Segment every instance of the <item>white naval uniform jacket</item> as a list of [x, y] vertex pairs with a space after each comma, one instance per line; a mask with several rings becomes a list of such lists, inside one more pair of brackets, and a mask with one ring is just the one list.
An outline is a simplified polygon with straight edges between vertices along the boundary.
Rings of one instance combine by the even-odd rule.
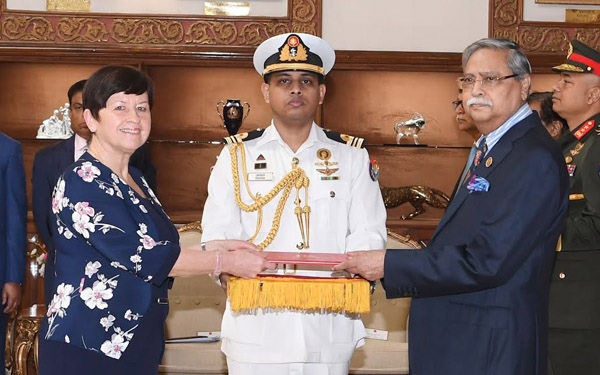
[[[247, 174], [260, 173], [267, 181], [248, 181], [253, 194], [266, 194], [292, 169], [292, 159], [296, 157], [309, 178], [310, 232], [310, 248], [302, 251], [333, 253], [384, 248], [386, 239], [386, 213], [378, 183], [370, 178], [368, 151], [329, 139], [322, 128], [313, 123], [308, 139], [295, 153], [283, 141], [274, 125], [267, 127], [261, 137], [244, 141]], [[232, 313], [228, 302], [222, 323], [222, 351], [233, 360], [241, 362], [258, 363], [314, 362], [337, 363], [349, 361], [355, 348], [362, 345], [366, 334], [362, 321], [339, 314], [328, 314], [293, 312], [259, 312], [255, 314]], [[208, 182], [208, 198], [204, 207], [202, 222], [203, 241], [218, 239], [247, 239], [255, 232], [258, 214], [242, 212], [237, 205], [234, 196], [229, 146], [225, 146], [219, 157]], [[280, 251], [298, 251], [296, 246], [302, 239], [294, 210], [295, 189], [293, 189], [284, 210], [279, 230], [274, 240], [265, 250]], [[325, 175], [317, 171], [319, 160], [316, 152], [323, 148], [331, 152], [330, 162], [337, 163], [336, 179], [322, 179]], [[263, 225], [254, 243], [262, 243], [270, 229], [274, 213], [281, 193], [263, 208]], [[238, 164], [242, 200], [248, 204], [252, 203], [243, 181], [240, 153], [238, 149]], [[255, 164], [266, 163], [266, 168], [255, 170]], [[304, 205], [304, 190], [300, 195]], [[261, 154], [265, 161], [258, 160]]]

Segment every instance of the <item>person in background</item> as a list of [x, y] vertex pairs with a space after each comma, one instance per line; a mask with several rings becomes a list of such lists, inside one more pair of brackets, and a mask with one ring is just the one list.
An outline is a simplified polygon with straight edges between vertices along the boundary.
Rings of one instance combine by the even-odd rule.
[[[378, 182], [378, 169], [365, 150], [363, 139], [324, 130], [314, 122], [317, 111], [326, 94], [325, 77], [335, 63], [334, 49], [323, 39], [308, 34], [293, 33], [274, 36], [261, 44], [254, 53], [254, 67], [264, 80], [261, 89], [265, 102], [269, 104], [273, 116], [271, 124], [265, 128], [227, 138], [228, 145], [222, 151], [209, 179], [207, 199], [202, 217], [203, 241], [219, 238], [251, 239], [266, 251], [329, 253], [343, 254], [358, 249], [372, 249], [384, 247], [386, 239], [386, 213]], [[226, 354], [229, 375], [316, 374], [347, 375], [354, 348], [363, 344], [366, 331], [359, 317], [338, 313], [290, 310], [276, 311], [261, 308], [254, 314], [234, 313], [229, 299], [222, 323], [222, 351]], [[299, 198], [292, 192], [290, 199], [279, 198], [261, 202], [258, 213], [241, 210], [245, 203], [258, 195], [268, 197], [281, 184], [293, 183], [292, 177], [300, 175], [306, 177], [295, 181], [302, 187]], [[315, 276], [326, 277], [331, 271], [329, 266], [326, 270], [306, 271]], [[281, 221], [269, 231], [267, 223], [272, 223], [278, 217]], [[245, 173], [235, 173], [238, 168]]]
[[20, 143], [0, 132], [0, 276], [2, 311], [0, 315], [0, 347], [1, 369], [5, 369], [5, 343], [8, 319], [8, 315], [18, 307], [21, 299], [21, 286], [24, 281], [27, 232], [26, 234], [27, 212], [26, 191], [22, 149]]
[[466, 111], [470, 114], [482, 136], [478, 143], [478, 152], [466, 178], [448, 207], [427, 247], [420, 251], [382, 250], [349, 253], [346, 261], [333, 268], [337, 270], [347, 270], [371, 280], [381, 279], [388, 298], [412, 297], [409, 326], [409, 361], [411, 373], [421, 375], [509, 374], [514, 375], [547, 374], [547, 330], [549, 285], [556, 245], [567, 212], [568, 179], [558, 145], [547, 133], [526, 102], [530, 87], [531, 67], [525, 55], [516, 43], [503, 39], [482, 39], [467, 47], [463, 53], [463, 77], [459, 79]]
[[[38, 234], [46, 250], [46, 262], [44, 274], [44, 294], [46, 306], [51, 301], [54, 272], [54, 245], [50, 229], [54, 218], [51, 211], [51, 195], [60, 174], [86, 151], [91, 134], [86, 124], [83, 114], [84, 110], [83, 105], [82, 94], [86, 79], [75, 82], [69, 89], [67, 95], [69, 102], [69, 115], [71, 122], [71, 128], [74, 133], [70, 138], [48, 146], [38, 151], [34, 157], [32, 179], [32, 206], [34, 218]], [[129, 161], [131, 165], [141, 170], [151, 188], [155, 191], [155, 170], [151, 163], [146, 143], [136, 151]]]
[[475, 125], [471, 117], [465, 110], [463, 106], [462, 93], [463, 90], [459, 88], [458, 91], [458, 95], [456, 100], [452, 102], [452, 108], [455, 113], [459, 129], [460, 130], [468, 134], [472, 137], [474, 141], [478, 140], [481, 134]]
[[555, 375], [588, 374], [600, 374], [600, 286], [600, 190], [600, 52], [574, 39], [565, 63], [552, 68], [561, 74], [553, 89], [553, 109], [568, 123], [569, 131], [558, 140], [570, 180], [568, 215], [562, 234], [551, 280], [549, 320], [549, 351], [551, 372]]
[[552, 109], [553, 105], [552, 97], [553, 93], [548, 91], [549, 92], [533, 92], [529, 94], [528, 101], [531, 108], [538, 113], [539, 116], [542, 123], [553, 139], [558, 140], [561, 136], [569, 131], [566, 121], [561, 117]]
[[129, 165], [129, 158], [148, 138], [151, 126], [151, 111], [154, 95], [152, 82], [146, 74], [132, 67], [112, 65], [101, 68], [90, 77], [83, 91], [84, 117], [91, 134], [88, 150], [59, 177], [53, 192], [51, 229], [56, 250], [54, 292], [39, 334], [39, 370], [41, 375], [89, 374], [94, 375], [157, 375], [165, 345], [164, 324], [169, 309], [168, 290], [173, 276], [227, 272], [250, 278], [267, 268], [273, 268], [252, 244], [243, 241], [217, 240], [198, 244], [193, 248], [180, 249], [178, 232], [140, 171]]

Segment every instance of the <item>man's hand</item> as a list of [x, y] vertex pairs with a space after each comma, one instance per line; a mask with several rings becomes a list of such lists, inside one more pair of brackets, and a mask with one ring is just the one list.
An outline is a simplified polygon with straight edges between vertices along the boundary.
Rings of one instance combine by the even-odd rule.
[[4, 284], [2, 291], [2, 304], [6, 306], [3, 311], [5, 313], [9, 313], [15, 310], [18, 306], [20, 302], [21, 298], [21, 287], [18, 283], [12, 282], [8, 282]]
[[353, 274], [357, 274], [370, 281], [372, 281], [383, 278], [384, 274], [384, 270], [385, 250], [375, 250], [373, 251], [355, 251], [347, 253], [347, 260], [333, 267], [333, 270], [337, 271], [342, 270], [346, 270]]

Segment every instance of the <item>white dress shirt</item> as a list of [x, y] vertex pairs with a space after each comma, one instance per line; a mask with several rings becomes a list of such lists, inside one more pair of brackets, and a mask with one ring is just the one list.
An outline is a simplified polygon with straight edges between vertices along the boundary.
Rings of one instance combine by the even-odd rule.
[[80, 136], [76, 134], [75, 133], [74, 146], [74, 161], [76, 161], [86, 152], [88, 148], [88, 144], [87, 140]]

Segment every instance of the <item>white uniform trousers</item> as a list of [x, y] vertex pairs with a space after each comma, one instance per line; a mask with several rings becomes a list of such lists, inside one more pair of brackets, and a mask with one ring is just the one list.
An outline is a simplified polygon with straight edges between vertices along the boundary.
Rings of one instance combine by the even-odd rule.
[[237, 362], [227, 357], [228, 375], [348, 375], [349, 367], [349, 363], [261, 363], [249, 363]]

